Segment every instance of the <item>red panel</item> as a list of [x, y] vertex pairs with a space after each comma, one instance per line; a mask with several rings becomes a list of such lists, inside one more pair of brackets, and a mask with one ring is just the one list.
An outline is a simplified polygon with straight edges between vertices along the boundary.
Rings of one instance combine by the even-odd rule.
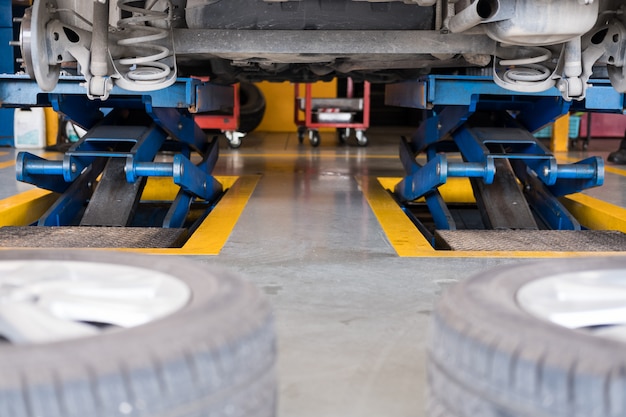
[[[626, 115], [617, 114], [591, 113], [591, 137], [597, 138], [600, 137], [616, 137], [623, 138], [626, 130]], [[588, 114], [581, 115], [580, 134], [581, 137], [586, 137], [587, 133]]]

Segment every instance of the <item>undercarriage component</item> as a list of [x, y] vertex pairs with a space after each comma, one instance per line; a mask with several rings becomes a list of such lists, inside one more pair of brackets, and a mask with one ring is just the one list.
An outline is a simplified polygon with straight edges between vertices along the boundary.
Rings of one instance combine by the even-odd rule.
[[[152, 91], [167, 87], [175, 82], [177, 74], [170, 27], [171, 13], [154, 9], [160, 2], [151, 2], [150, 6], [137, 6], [135, 1], [121, 0], [117, 2], [117, 15], [124, 16], [116, 20], [118, 27], [113, 30], [109, 27], [110, 6], [109, 1], [83, 2], [84, 16], [71, 9], [63, 8], [64, 0], [38, 0], [28, 9], [21, 21], [20, 38], [19, 42], [25, 71], [36, 80], [43, 91], [52, 91], [55, 87], [62, 69], [80, 72], [84, 77], [88, 96], [105, 100], [114, 84], [131, 91]], [[78, 19], [80, 25], [74, 26], [64, 21]]]
[[70, 0], [36, 0], [23, 19], [20, 42], [26, 72], [36, 79], [44, 91], [52, 91], [61, 70], [83, 74], [88, 96], [105, 100], [113, 84], [132, 91], [153, 91], [170, 85], [177, 76], [210, 76], [213, 81], [225, 84], [260, 80], [306, 82], [342, 77], [386, 83], [415, 78], [432, 72], [467, 71], [479, 66], [482, 75], [493, 71], [495, 83], [517, 92], [540, 92], [556, 86], [566, 100], [583, 100], [595, 65], [607, 66], [611, 78], [620, 91], [625, 90], [622, 4], [609, 0], [570, 1], [554, 0], [396, 1], [308, 0], [290, 1], [206, 0], [168, 1], [106, 0], [102, 2]]

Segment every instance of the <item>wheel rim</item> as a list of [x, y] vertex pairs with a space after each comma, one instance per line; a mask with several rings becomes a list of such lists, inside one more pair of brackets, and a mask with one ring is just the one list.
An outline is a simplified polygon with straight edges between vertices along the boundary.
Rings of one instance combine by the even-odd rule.
[[45, 343], [96, 335], [112, 328], [128, 328], [148, 323], [169, 315], [185, 306], [191, 297], [191, 290], [185, 283], [173, 276], [153, 270], [133, 266], [91, 262], [43, 260], [13, 261], [0, 261], [0, 335], [13, 344], [30, 344]]
[[615, 269], [580, 271], [550, 276], [533, 281], [522, 286], [518, 291], [516, 296], [518, 304], [525, 311], [538, 318], [570, 329], [583, 329], [594, 335], [626, 341], [626, 268]]

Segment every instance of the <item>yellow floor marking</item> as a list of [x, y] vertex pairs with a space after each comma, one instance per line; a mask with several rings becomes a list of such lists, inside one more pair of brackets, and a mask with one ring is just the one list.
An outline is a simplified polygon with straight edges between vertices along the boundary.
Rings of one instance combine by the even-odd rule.
[[436, 252], [398, 205], [381, 185], [376, 178], [372, 177], [362, 178], [358, 177], [357, 180], [364, 195], [385, 233], [389, 241], [399, 256], [403, 257], [425, 255], [435, 256]]
[[[435, 250], [421, 234], [386, 190], [393, 187], [401, 178], [381, 178], [363, 177], [357, 179], [363, 193], [379, 222], [390, 243], [398, 255], [402, 257], [434, 257], [457, 258], [475, 257], [490, 258], [555, 258], [587, 256], [591, 257], [604, 256], [623, 256], [625, 252], [600, 252], [504, 251], [449, 251]], [[584, 195], [579, 194], [563, 199], [566, 205], [578, 205], [577, 211], [573, 210], [573, 214], [582, 216], [589, 225], [604, 225], [612, 227], [602, 227], [603, 230], [618, 230], [626, 233], [626, 210]], [[613, 218], [610, 222], [607, 217]]]
[[[228, 239], [256, 186], [261, 177], [256, 175], [238, 177], [234, 176], [215, 176], [227, 191], [220, 201], [182, 248], [148, 249], [123, 248], [110, 250], [116, 250], [154, 254], [189, 255], [218, 255]], [[50, 207], [57, 197], [54, 193], [39, 189], [34, 189], [0, 201], [0, 226], [21, 226], [30, 224], [38, 219]], [[142, 199], [163, 200], [176, 193], [176, 186], [171, 182], [159, 178], [148, 181]], [[72, 249], [76, 250], [93, 250], [91, 249]]]
[[575, 216], [582, 225], [590, 229], [599, 230], [616, 230], [626, 233], [626, 209], [583, 194], [574, 194], [561, 199], [562, 203], [566, 206], [567, 210]]
[[46, 190], [38, 189], [33, 189], [2, 200], [0, 200], [0, 226], [25, 226], [31, 224], [41, 217], [56, 199], [58, 195]]
[[9, 161], [6, 161], [0, 162], [0, 169], [8, 168], [11, 167], [15, 166], [15, 161], [13, 160]]
[[205, 220], [199, 227], [185, 244], [178, 252], [180, 254], [218, 254], [226, 243], [246, 205], [258, 183], [260, 176], [242, 176], [231, 186], [228, 191]]

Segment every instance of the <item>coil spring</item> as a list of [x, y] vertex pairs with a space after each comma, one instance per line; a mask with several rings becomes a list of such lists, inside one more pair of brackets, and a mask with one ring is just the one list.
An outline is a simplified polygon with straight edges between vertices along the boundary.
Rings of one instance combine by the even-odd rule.
[[[133, 36], [118, 41], [118, 45], [130, 48], [134, 51], [136, 56], [120, 58], [118, 63], [130, 68], [124, 76], [128, 81], [140, 84], [156, 84], [166, 82], [172, 71], [171, 66], [162, 61], [173, 55], [168, 47], [153, 43], [165, 39], [170, 35], [168, 29], [150, 26], [150, 22], [158, 22], [169, 21], [170, 17], [167, 12], [152, 10], [157, 1], [146, 0], [144, 7], [137, 6], [137, 0], [118, 0], [118, 6], [122, 12], [127, 12], [131, 16], [122, 18], [117, 22], [120, 28], [129, 30]], [[172, 10], [172, 6], [167, 9]]]
[[[556, 83], [552, 78], [553, 73], [550, 68], [543, 64], [552, 58], [552, 54], [550, 50], [542, 47], [524, 47], [525, 53], [534, 55], [529, 57], [511, 58], [498, 60], [498, 57], [494, 61], [494, 80], [501, 86], [510, 90], [526, 92], [537, 92], [546, 90], [551, 87]], [[501, 78], [498, 74], [502, 74]]]

